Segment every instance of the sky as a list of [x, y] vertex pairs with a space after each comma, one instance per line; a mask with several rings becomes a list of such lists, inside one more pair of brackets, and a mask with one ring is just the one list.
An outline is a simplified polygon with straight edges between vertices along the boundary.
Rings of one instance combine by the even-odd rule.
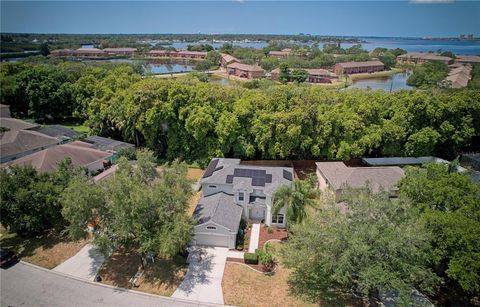
[[456, 37], [462, 33], [480, 36], [480, 1], [437, 0], [383, 1], [250, 1], [246, 0], [228, 1], [24, 1], [1, 1], [1, 32], [30, 33], [90, 33], [94, 34], [139, 33], [200, 33], [213, 34], [217, 33], [290, 34], [307, 33], [321, 35], [411, 37]]

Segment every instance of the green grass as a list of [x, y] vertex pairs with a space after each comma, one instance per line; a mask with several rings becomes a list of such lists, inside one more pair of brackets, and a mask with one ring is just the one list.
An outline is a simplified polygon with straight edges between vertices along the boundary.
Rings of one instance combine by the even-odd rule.
[[88, 135], [90, 131], [90, 128], [84, 125], [71, 123], [60, 123], [60, 125], [62, 125], [66, 127], [70, 128], [80, 133]]

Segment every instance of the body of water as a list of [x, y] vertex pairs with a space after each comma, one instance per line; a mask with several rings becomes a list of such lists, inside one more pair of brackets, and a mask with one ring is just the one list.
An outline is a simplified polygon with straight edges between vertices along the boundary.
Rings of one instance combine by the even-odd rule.
[[167, 74], [172, 73], [189, 72], [193, 70], [193, 66], [183, 63], [180, 64], [176, 63], [165, 63], [161, 64], [157, 63], [149, 63], [147, 64], [152, 74]]
[[[480, 55], [480, 40], [469, 41], [467, 40], [450, 40], [430, 39], [408, 38], [358, 38], [366, 42], [362, 43], [364, 49], [371, 51], [379, 47], [391, 49], [399, 48], [407, 50], [409, 52], [424, 52], [433, 51], [435, 52], [439, 50], [446, 51], [450, 51], [456, 54], [469, 55]], [[188, 45], [208, 44], [212, 46], [216, 49], [220, 48], [225, 43], [221, 42], [203, 42], [174, 42], [170, 45], [176, 49], [187, 49]], [[259, 41], [251, 41], [247, 42], [239, 41], [237, 42], [230, 42], [234, 45], [242, 47], [247, 47], [259, 49], [269, 46], [267, 42]], [[341, 48], [349, 48], [355, 44], [350, 43], [342, 43]], [[322, 48], [325, 43], [320, 43], [318, 47]], [[313, 43], [309, 43], [306, 45], [310, 45]]]
[[346, 89], [353, 88], [366, 89], [379, 90], [383, 90], [389, 92], [391, 91], [408, 90], [413, 88], [406, 83], [406, 82], [411, 73], [407, 72], [403, 73], [398, 73], [387, 77], [366, 79], [354, 80], [352, 84]]

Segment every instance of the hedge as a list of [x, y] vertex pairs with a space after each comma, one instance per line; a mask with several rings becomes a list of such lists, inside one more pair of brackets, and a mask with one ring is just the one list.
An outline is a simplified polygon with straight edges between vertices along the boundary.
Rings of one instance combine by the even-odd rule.
[[256, 253], [244, 253], [244, 262], [247, 264], [258, 264], [258, 257]]

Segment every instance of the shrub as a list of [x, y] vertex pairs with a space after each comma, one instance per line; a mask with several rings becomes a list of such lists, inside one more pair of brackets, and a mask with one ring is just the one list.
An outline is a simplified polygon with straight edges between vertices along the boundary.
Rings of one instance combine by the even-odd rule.
[[256, 254], [258, 258], [258, 262], [268, 267], [274, 263], [274, 260], [273, 255], [265, 250], [261, 250], [259, 248], [256, 252]]
[[267, 231], [270, 235], [271, 234], [273, 233], [273, 228], [269, 227], [268, 226]]
[[244, 262], [247, 264], [258, 264], [258, 257], [256, 253], [245, 253], [244, 256]]

